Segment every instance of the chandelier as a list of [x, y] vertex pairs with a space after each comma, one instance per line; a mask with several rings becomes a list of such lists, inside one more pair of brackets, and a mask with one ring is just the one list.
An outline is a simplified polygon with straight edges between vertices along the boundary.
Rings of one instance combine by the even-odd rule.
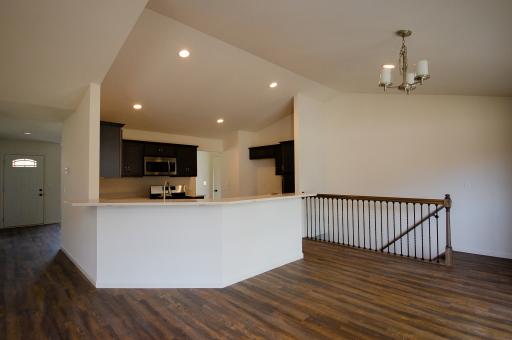
[[420, 60], [416, 66], [416, 73], [412, 72], [408, 72], [408, 65], [407, 48], [405, 44], [405, 38], [412, 35], [412, 30], [400, 30], [395, 33], [402, 38], [402, 45], [399, 54], [398, 66], [402, 79], [402, 83], [398, 85], [393, 85], [392, 80], [392, 69], [396, 66], [392, 65], [383, 65], [383, 67], [380, 76], [379, 86], [383, 87], [384, 91], [389, 88], [394, 88], [403, 91], [407, 94], [416, 89], [417, 85], [423, 85], [424, 81], [430, 78], [428, 70], [428, 60]]

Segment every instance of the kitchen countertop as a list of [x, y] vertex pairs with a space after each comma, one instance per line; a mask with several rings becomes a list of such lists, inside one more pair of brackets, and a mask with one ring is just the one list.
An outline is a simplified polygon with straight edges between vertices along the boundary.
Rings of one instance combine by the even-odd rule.
[[162, 199], [151, 199], [142, 197], [118, 198], [101, 198], [98, 200], [94, 200], [78, 202], [71, 202], [71, 206], [82, 207], [123, 206], [165, 206], [169, 205], [173, 206], [192, 206], [215, 205], [223, 205], [249, 203], [254, 202], [278, 200], [312, 196], [315, 194], [277, 194], [275, 195], [247, 196], [243, 197], [224, 198], [216, 200], [204, 199], [166, 199], [165, 201]]

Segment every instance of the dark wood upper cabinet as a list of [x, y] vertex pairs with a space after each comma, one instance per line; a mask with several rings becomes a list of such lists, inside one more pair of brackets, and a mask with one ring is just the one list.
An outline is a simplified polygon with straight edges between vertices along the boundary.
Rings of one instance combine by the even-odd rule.
[[183, 145], [177, 145], [177, 154], [176, 158], [177, 166], [177, 177], [193, 177], [197, 176], [197, 146]]
[[122, 137], [122, 130], [123, 124], [105, 122], [101, 121], [100, 124], [100, 177], [121, 177], [121, 159]]
[[266, 145], [268, 146], [263, 146], [253, 147], [249, 148], [249, 159], [253, 160], [256, 159], [261, 159], [274, 158], [275, 156], [275, 149], [276, 151], [275, 145]]
[[164, 143], [145, 142], [144, 154], [145, 156], [158, 157], [176, 157], [177, 155], [177, 145]]
[[144, 176], [144, 160], [145, 142], [128, 140], [123, 140], [122, 145], [122, 177], [140, 177]]
[[167, 157], [176, 158], [177, 170], [175, 177], [193, 177], [197, 176], [197, 146], [191, 145], [186, 145], [162, 143], [140, 141], [128, 140], [122, 140], [122, 177], [140, 177], [144, 176], [144, 157]]

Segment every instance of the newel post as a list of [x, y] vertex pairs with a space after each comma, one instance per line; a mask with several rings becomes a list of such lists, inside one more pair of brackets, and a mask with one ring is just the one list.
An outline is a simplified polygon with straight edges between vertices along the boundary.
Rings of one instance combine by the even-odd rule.
[[452, 203], [452, 202], [451, 198], [449, 194], [446, 194], [445, 197], [444, 201], [444, 205], [446, 210], [446, 237], [445, 260], [445, 264], [449, 266], [453, 265], [453, 252], [451, 242], [451, 221], [450, 214]]

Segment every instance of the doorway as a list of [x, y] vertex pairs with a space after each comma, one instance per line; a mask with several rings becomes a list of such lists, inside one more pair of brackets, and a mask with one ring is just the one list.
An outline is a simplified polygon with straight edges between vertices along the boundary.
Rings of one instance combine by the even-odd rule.
[[40, 155], [6, 155], [4, 159], [4, 192], [3, 196], [4, 216], [4, 227], [12, 227], [44, 224], [44, 156]]
[[205, 198], [212, 199], [221, 199], [221, 153], [215, 152], [197, 151], [197, 166], [196, 189], [196, 195], [204, 195]]

